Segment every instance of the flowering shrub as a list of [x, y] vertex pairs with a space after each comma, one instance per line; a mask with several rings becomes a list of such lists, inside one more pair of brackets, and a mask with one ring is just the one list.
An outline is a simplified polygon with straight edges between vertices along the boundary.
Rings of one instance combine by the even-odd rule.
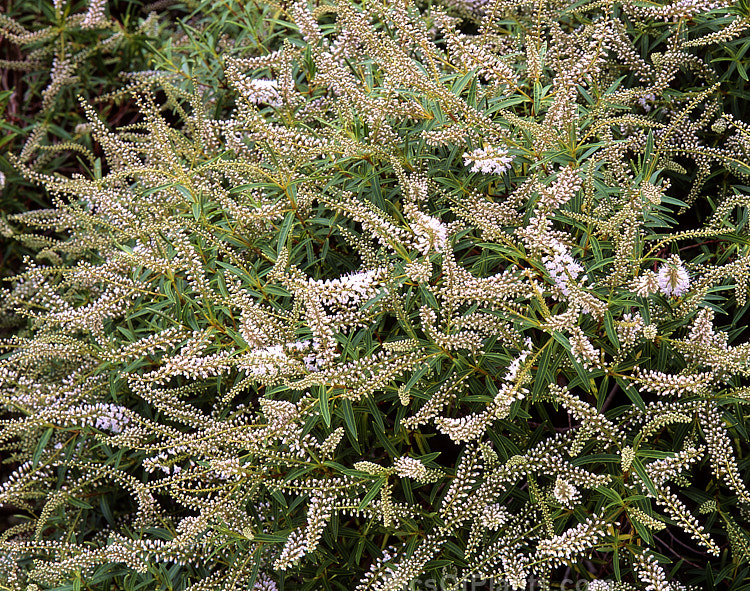
[[[736, 40], [748, 26], [748, 15], [720, 1], [647, 4], [638, 1], [581, 3], [354, 1], [300, 2], [249, 7], [227, 1], [221, 14], [183, 23], [182, 44], [205, 47], [223, 24], [245, 30], [218, 52], [130, 77], [130, 88], [142, 114], [140, 123], [113, 130], [86, 104], [91, 138], [104, 152], [108, 169], [94, 176], [46, 174], [17, 160], [21, 172], [48, 191], [56, 207], [12, 216], [13, 230], [39, 250], [1, 294], [0, 307], [15, 324], [0, 365], [3, 446], [13, 470], [0, 487], [0, 502], [15, 507], [24, 517], [0, 537], [0, 583], [9, 589], [346, 589], [392, 591], [422, 582], [492, 579], [523, 590], [531, 579], [551, 589], [574, 577], [596, 589], [740, 588], [749, 568], [746, 405], [750, 347], [744, 340], [750, 271], [747, 226], [750, 127], [722, 103], [729, 93], [702, 48]], [[220, 60], [226, 88], [215, 82], [216, 61]], [[163, 66], [184, 59], [165, 50]]]
[[145, 42], [155, 40], [158, 30], [156, 16], [137, 20], [138, 6], [127, 0], [56, 0], [48, 2], [29, 0], [6, 0], [0, 12], [0, 127], [2, 133], [0, 159], [0, 250], [4, 276], [19, 268], [23, 255], [36, 251], [12, 239], [7, 216], [25, 210], [50, 206], [49, 199], [14, 170], [13, 163], [16, 158], [38, 171], [69, 174], [83, 170], [89, 172], [101, 169], [100, 153], [93, 152], [85, 116], [78, 103], [80, 95], [96, 104], [112, 123], [129, 123], [139, 115], [119, 76], [133, 69], [146, 69], [150, 60]]

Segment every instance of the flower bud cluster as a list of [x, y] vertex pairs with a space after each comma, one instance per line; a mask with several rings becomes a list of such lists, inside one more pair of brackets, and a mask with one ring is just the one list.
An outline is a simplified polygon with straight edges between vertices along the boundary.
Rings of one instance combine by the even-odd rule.
[[554, 566], [562, 564], [595, 548], [604, 538], [611, 525], [600, 516], [595, 515], [574, 527], [567, 530], [562, 534], [548, 539], [541, 539], [537, 547], [536, 555], [539, 560], [547, 560]]

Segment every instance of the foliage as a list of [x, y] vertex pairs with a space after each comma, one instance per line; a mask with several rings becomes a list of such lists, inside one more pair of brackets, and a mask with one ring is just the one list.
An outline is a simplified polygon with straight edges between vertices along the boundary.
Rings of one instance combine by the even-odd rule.
[[382, 591], [490, 578], [523, 590], [531, 579], [553, 589], [569, 580], [588, 581], [590, 589], [742, 589], [748, 573], [747, 407], [750, 346], [745, 342], [750, 264], [747, 229], [750, 124], [744, 119], [737, 80], [716, 54], [728, 52], [738, 73], [744, 66], [745, 9], [699, 0], [663, 5], [632, 0], [565, 3], [350, 0], [261, 4], [227, 1], [189, 6], [168, 40], [151, 50], [157, 70], [131, 73], [127, 81], [140, 121], [113, 129], [86, 100], [87, 133], [74, 150], [98, 165], [85, 174], [60, 175], [16, 157], [17, 171], [49, 192], [55, 207], [10, 216], [18, 239], [37, 253], [0, 295], [0, 307], [14, 325], [0, 364], [0, 399], [7, 413], [0, 437], [14, 471], [0, 486], [0, 502], [19, 508], [25, 520], [0, 536], [0, 585], [10, 589], [350, 589]]

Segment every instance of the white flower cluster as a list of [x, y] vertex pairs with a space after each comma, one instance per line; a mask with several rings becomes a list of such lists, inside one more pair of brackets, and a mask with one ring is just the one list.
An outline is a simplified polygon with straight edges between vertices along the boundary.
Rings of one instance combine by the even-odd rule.
[[126, 408], [110, 403], [97, 403], [91, 405], [87, 404], [71, 410], [71, 415], [83, 416], [76, 422], [82, 425], [92, 426], [98, 429], [109, 431], [116, 434], [121, 433], [130, 420], [126, 413], [128, 412]]
[[640, 297], [647, 297], [653, 293], [657, 293], [660, 289], [657, 274], [649, 270], [640, 275], [631, 282], [630, 288], [634, 293]]
[[459, 418], [439, 417], [435, 422], [439, 430], [450, 437], [455, 442], [460, 442], [476, 440], [483, 434], [489, 422], [492, 418], [489, 412], [479, 413]]
[[629, 472], [631, 467], [632, 463], [636, 456], [635, 450], [631, 446], [627, 446], [622, 449], [621, 454], [621, 464], [623, 472]]
[[652, 554], [644, 552], [643, 554], [635, 556], [634, 566], [640, 580], [646, 584], [645, 591], [672, 591], [672, 587], [669, 582], [663, 568], [659, 565], [656, 558]]
[[600, 351], [595, 348], [580, 327], [575, 326], [571, 328], [571, 335], [569, 339], [571, 346], [571, 352], [574, 358], [585, 368], [590, 370], [598, 366], [600, 361]]
[[307, 524], [305, 531], [306, 553], [313, 552], [317, 546], [324, 529], [331, 517], [335, 502], [335, 495], [329, 491], [316, 491], [316, 495], [312, 493], [308, 507]]
[[252, 99], [255, 104], [267, 104], [274, 107], [278, 107], [282, 105], [282, 100], [278, 90], [278, 84], [277, 80], [258, 79], [248, 81], [249, 92], [252, 93]]
[[394, 467], [397, 475], [403, 478], [411, 478], [420, 482], [427, 483], [435, 480], [438, 475], [434, 471], [427, 468], [420, 460], [407, 456], [403, 456], [394, 461]]
[[404, 266], [404, 271], [407, 277], [408, 277], [413, 281], [419, 283], [429, 283], [433, 270], [432, 265], [429, 260], [425, 258], [421, 258], [413, 261]]
[[390, 566], [391, 560], [397, 556], [397, 551], [395, 547], [390, 546], [382, 550], [382, 555], [375, 558], [370, 565], [369, 570], [369, 575], [356, 587], [355, 591], [362, 591], [373, 588], [370, 585], [376, 577], [380, 580], [375, 581], [375, 585], [381, 586], [385, 580], [389, 579], [393, 574], [393, 568]]
[[387, 469], [379, 465], [372, 462], [366, 461], [360, 461], [353, 464], [353, 468], [371, 475], [381, 475], [386, 473]]
[[429, 474], [428, 470], [420, 460], [406, 456], [401, 456], [394, 463], [394, 467], [397, 474], [402, 477], [412, 478], [418, 480], [423, 480], [427, 479]]
[[263, 573], [259, 573], [255, 583], [253, 586], [252, 591], [278, 591], [277, 583], [267, 575]]
[[294, 564], [306, 554], [307, 542], [303, 530], [297, 529], [291, 532], [288, 538], [284, 548], [279, 556], [273, 564], [274, 570], [286, 570]]
[[649, 514], [635, 506], [631, 505], [628, 509], [628, 515], [633, 519], [648, 527], [651, 531], [661, 531], [667, 528], [667, 524], [666, 523]]
[[355, 305], [367, 301], [376, 295], [383, 283], [385, 273], [383, 269], [374, 269], [354, 273], [333, 279], [317, 280], [309, 279], [308, 284], [319, 296], [322, 302], [327, 305]]
[[511, 382], [515, 381], [522, 364], [531, 352], [533, 345], [531, 340], [528, 336], [525, 341], [526, 346], [512, 362], [508, 367], [504, 380], [507, 382]]
[[237, 481], [245, 474], [245, 470], [240, 463], [240, 459], [235, 457], [233, 458], [214, 458], [209, 461], [210, 469], [218, 479], [229, 481]]
[[671, 374], [650, 370], [643, 370], [637, 367], [633, 369], [635, 380], [646, 390], [664, 396], [692, 396], [704, 394], [710, 386], [713, 379], [711, 372], [701, 372], [693, 374]]
[[558, 476], [553, 489], [553, 497], [563, 506], [567, 508], [572, 508], [580, 499], [580, 493], [576, 487], [564, 478]]
[[425, 256], [427, 256], [433, 252], [444, 252], [448, 244], [448, 228], [437, 218], [416, 211], [414, 216], [416, 219], [412, 225], [415, 235], [415, 246], [417, 250]]
[[[274, 377], [295, 370], [295, 362], [294, 355], [298, 356], [303, 353], [308, 352], [313, 344], [311, 341], [288, 342], [284, 345], [274, 345], [254, 350], [240, 360], [238, 366], [259, 377]], [[303, 361], [308, 371], [314, 371], [318, 368], [314, 354], [308, 354], [303, 357]]]
[[[564, 296], [568, 296], [570, 292], [568, 285], [569, 280], [576, 280], [584, 270], [583, 266], [574, 259], [569, 253], [565, 246], [560, 243], [553, 243], [550, 248], [551, 254], [542, 256], [542, 261], [550, 276]], [[584, 281], [588, 280], [585, 274], [581, 279]]]
[[620, 345], [623, 349], [627, 349], [633, 346], [642, 334], [644, 326], [643, 319], [639, 312], [634, 315], [630, 313], [624, 313], [621, 321], [616, 326], [616, 332]]
[[658, 329], [656, 325], [653, 324], [643, 325], [643, 334], [644, 338], [650, 341], [654, 341], [658, 335]]
[[722, 9], [727, 7], [729, 3], [723, 0], [678, 0], [671, 3], [660, 5], [649, 5], [634, 7], [637, 12], [641, 15], [657, 19], [661, 19], [665, 22], [691, 18], [695, 15], [717, 9]]
[[478, 148], [472, 151], [463, 154], [464, 161], [466, 166], [472, 165], [471, 172], [478, 172], [501, 175], [510, 169], [514, 158], [508, 154], [507, 150], [503, 148], [495, 146], [490, 146], [485, 148]]
[[[224, 373], [231, 367], [230, 351], [222, 351], [209, 355], [201, 355], [202, 347], [193, 353], [186, 345], [181, 352], [168, 359], [159, 369], [144, 374], [143, 381], [156, 385], [165, 384], [174, 376], [182, 376], [193, 379], [197, 378], [204, 379]], [[140, 382], [141, 378], [134, 378]]]
[[673, 455], [653, 461], [646, 466], [646, 471], [649, 477], [656, 486], [660, 486], [668, 481], [677, 478], [684, 471], [689, 469], [692, 464], [701, 459], [705, 450], [702, 445], [697, 447], [689, 447]]
[[579, 173], [578, 169], [571, 167], [565, 167], [558, 173], [554, 183], [550, 186], [539, 186], [540, 197], [539, 206], [545, 209], [549, 212], [560, 209], [563, 205], [569, 202], [578, 192], [583, 184], [583, 180]]
[[338, 427], [327, 437], [320, 447], [320, 454], [323, 459], [328, 459], [332, 458], [336, 448], [345, 434], [343, 427]]
[[76, 79], [74, 78], [76, 65], [70, 58], [61, 59], [58, 55], [53, 60], [52, 67], [50, 73], [50, 80], [49, 84], [42, 93], [43, 100], [42, 107], [45, 111], [52, 105], [63, 86], [69, 84]]
[[185, 341], [191, 334], [190, 332], [181, 327], [171, 327], [162, 331], [151, 334], [129, 344], [122, 346], [111, 354], [110, 361], [115, 362], [120, 362], [134, 359], [139, 357], [154, 356], [160, 353], [168, 351], [182, 341]]
[[482, 13], [489, 0], [448, 0], [447, 4], [455, 7], [464, 9], [472, 11], [478, 13]]
[[654, 93], [647, 93], [638, 99], [638, 104], [647, 112], [651, 112], [652, 108], [650, 103], [656, 102], [656, 97]]
[[689, 289], [690, 281], [688, 273], [678, 255], [672, 255], [667, 263], [663, 264], [660, 268], [657, 277], [659, 288], [666, 296], [680, 297]]
[[491, 415], [498, 419], [506, 418], [510, 413], [512, 403], [518, 400], [522, 400], [528, 392], [528, 389], [520, 384], [516, 384], [506, 383], [501, 386], [493, 401], [493, 405], [489, 411]]
[[243, 72], [241, 60], [233, 60], [229, 59], [227, 66], [227, 75], [232, 84], [248, 102], [257, 105], [269, 105], [273, 107], [280, 107], [283, 101], [278, 89], [278, 83], [276, 80], [264, 79], [254, 79]]
[[177, 464], [170, 461], [171, 457], [167, 451], [163, 451], [153, 457], [148, 457], [143, 460], [143, 468], [150, 474], [154, 472], [158, 469], [167, 475], [172, 474], [178, 474], [183, 468]]
[[593, 516], [574, 527], [567, 530], [561, 534], [548, 539], [544, 539], [539, 542], [537, 549], [537, 554], [540, 560], [550, 560], [553, 565], [559, 565], [570, 560], [575, 556], [595, 547], [604, 537], [610, 525], [607, 521], [598, 516]]
[[732, 441], [725, 428], [723, 415], [720, 409], [713, 404], [703, 409], [701, 424], [704, 430], [708, 451], [711, 458], [711, 464], [714, 474], [723, 480], [725, 484], [736, 496], [743, 503], [750, 504], [750, 492], [745, 484], [744, 479], [739, 469], [735, 449]]
[[511, 517], [506, 509], [502, 507], [498, 502], [494, 504], [488, 505], [482, 510], [482, 516], [483, 524], [489, 529], [496, 531], [509, 522]]
[[658, 494], [655, 496], [651, 495], [656, 501], [657, 505], [663, 507], [668, 515], [675, 523], [679, 525], [684, 532], [690, 534], [691, 538], [706, 548], [709, 553], [717, 557], [721, 554], [721, 550], [714, 540], [713, 540], [687, 506], [679, 499], [677, 495], [666, 487], [658, 489]]
[[[713, 349], [717, 350], [722, 354], [728, 353], [727, 333], [721, 332], [716, 332], [713, 325], [714, 311], [709, 308], [701, 308], [696, 315], [686, 341], [698, 346], [702, 349]], [[695, 354], [688, 352], [689, 362], [704, 361]]]
[[97, 27], [106, 25], [105, 9], [107, 4], [107, 0], [90, 0], [88, 8], [80, 25], [84, 29]]

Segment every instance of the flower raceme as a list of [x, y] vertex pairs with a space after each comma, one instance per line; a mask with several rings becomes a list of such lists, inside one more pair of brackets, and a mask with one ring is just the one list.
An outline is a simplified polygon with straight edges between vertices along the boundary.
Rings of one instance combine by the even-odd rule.
[[497, 146], [489, 146], [482, 148], [478, 148], [470, 152], [465, 152], [463, 156], [466, 167], [471, 165], [471, 172], [481, 172], [487, 174], [492, 174], [501, 175], [510, 169], [514, 158], [508, 154], [507, 150]]
[[666, 263], [662, 264], [658, 272], [657, 279], [660, 290], [667, 296], [680, 297], [688, 291], [690, 284], [689, 274], [685, 268], [683, 263], [678, 255], [672, 255]]

